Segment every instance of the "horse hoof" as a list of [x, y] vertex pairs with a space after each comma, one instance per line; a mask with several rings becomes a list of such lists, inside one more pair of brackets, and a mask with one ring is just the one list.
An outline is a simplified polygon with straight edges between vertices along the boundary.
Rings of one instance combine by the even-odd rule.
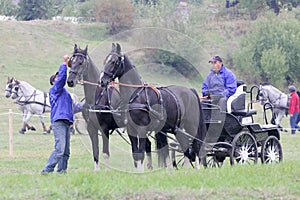
[[25, 134], [26, 131], [27, 130], [22, 128], [19, 132], [21, 134]]
[[47, 131], [43, 131], [43, 134], [46, 135], [49, 133]]
[[153, 166], [149, 164], [147, 164], [147, 169], [149, 170], [153, 170]]
[[36, 128], [32, 126], [31, 125], [30, 130], [35, 131], [36, 131]]

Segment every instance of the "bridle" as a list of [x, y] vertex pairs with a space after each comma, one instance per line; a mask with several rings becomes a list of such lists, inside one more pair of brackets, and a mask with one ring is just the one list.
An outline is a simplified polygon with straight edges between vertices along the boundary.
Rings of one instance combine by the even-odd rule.
[[[260, 91], [259, 94], [262, 98], [263, 97], [264, 102], [266, 100], [267, 100], [272, 104], [275, 106], [279, 105], [278, 104], [280, 105], [280, 101], [282, 98], [283, 94], [281, 91], [278, 97], [271, 101], [270, 97], [271, 96], [265, 93], [267, 92], [263, 92], [265, 91], [260, 87]], [[278, 101], [279, 101], [277, 105], [276, 102]]]
[[113, 55], [117, 56], [118, 60], [119, 61], [114, 62], [114, 63], [113, 67], [118, 69], [114, 70], [114, 72], [111, 72], [107, 71], [104, 67], [104, 69], [103, 73], [107, 76], [112, 80], [114, 80], [117, 76], [119, 73], [124, 72], [124, 66], [125, 68], [124, 61], [124, 55], [122, 55], [120, 56], [119, 54], [112, 52], [107, 56]]
[[10, 94], [12, 93], [13, 85], [13, 83], [12, 82], [8, 82], [5, 90], [7, 92]]
[[[19, 83], [15, 83], [13, 88], [15, 88], [12, 92], [13, 95], [14, 93], [17, 98], [18, 96], [20, 100], [23, 96], [25, 99], [25, 103], [31, 99], [33, 96], [34, 98], [36, 94], [36, 90], [34, 90], [34, 91], [31, 95], [26, 97], [22, 91], [22, 90], [19, 85]], [[23, 95], [21, 96], [18, 95], [20, 89], [22, 94], [23, 93]]]
[[[78, 53], [74, 53], [70, 59], [71, 65], [73, 65], [71, 64], [77, 60], [74, 59], [79, 56], [83, 58], [82, 62], [79, 63], [79, 65], [83, 65], [83, 63], [86, 63], [87, 66], [88, 62], [87, 55], [82, 53], [76, 52]], [[79, 71], [75, 71], [73, 67], [72, 66], [69, 73], [71, 74], [73, 73], [77, 78], [78, 72]], [[85, 66], [84, 70], [82, 70], [83, 72], [86, 68]]]

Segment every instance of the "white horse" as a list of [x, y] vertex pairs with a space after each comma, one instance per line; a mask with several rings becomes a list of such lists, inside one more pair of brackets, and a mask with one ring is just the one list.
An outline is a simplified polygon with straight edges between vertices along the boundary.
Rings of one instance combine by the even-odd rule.
[[24, 81], [21, 81], [15, 80], [13, 86], [11, 95], [12, 99], [17, 99], [18, 97], [18, 104], [24, 107], [23, 118], [23, 126], [19, 133], [24, 134], [26, 131], [26, 125], [30, 119], [34, 114], [38, 115], [42, 124], [44, 134], [50, 133], [50, 130], [46, 128], [46, 127], [43, 114], [46, 112], [50, 112], [51, 108], [49, 100], [49, 94], [36, 89], [28, 83]]
[[[5, 94], [4, 94], [6, 98], [10, 98], [12, 93], [13, 86], [15, 82], [15, 79], [13, 77], [11, 78], [8, 77], [7, 84], [6, 82]], [[22, 101], [23, 96], [20, 96], [15, 103], [19, 105], [19, 109], [23, 114], [23, 116], [27, 115], [27, 111], [26, 106], [17, 102]], [[26, 126], [27, 130], [31, 130], [35, 131], [36, 130], [34, 126], [30, 126], [27, 122]]]
[[[19, 81], [14, 78], [13, 85], [11, 91], [11, 95], [12, 99], [18, 99], [17, 103], [19, 104], [23, 113], [23, 127], [19, 132], [23, 135], [26, 131], [26, 127], [28, 127], [28, 122], [34, 114], [38, 115], [42, 124], [44, 134], [50, 133], [51, 127], [47, 129], [45, 124], [43, 114], [46, 112], [50, 112], [51, 108], [49, 98], [49, 93], [43, 92], [38, 90], [28, 83], [24, 81]], [[83, 117], [79, 117], [81, 110], [76, 109], [78, 110], [74, 110], [74, 122], [76, 127], [76, 123]], [[73, 93], [70, 93], [74, 105], [80, 104], [80, 101], [77, 95]], [[71, 131], [74, 135], [75, 130], [72, 124]], [[78, 127], [76, 128], [80, 135], [82, 132], [78, 131]], [[11, 86], [6, 86], [9, 88]]]
[[281, 127], [280, 124], [282, 119], [288, 112], [289, 96], [286, 94], [282, 92], [270, 84], [269, 83], [265, 83], [260, 85], [260, 91], [259, 95], [260, 97], [260, 101], [263, 103], [268, 102], [272, 104], [273, 105], [273, 109], [274, 119], [272, 117], [273, 124], [275, 124]]

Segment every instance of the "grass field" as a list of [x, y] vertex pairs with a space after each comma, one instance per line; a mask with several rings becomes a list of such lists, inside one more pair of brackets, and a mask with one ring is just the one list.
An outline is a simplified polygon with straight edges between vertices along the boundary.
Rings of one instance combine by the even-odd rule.
[[[182, 169], [176, 170], [159, 169], [155, 167], [154, 171], [146, 170], [144, 174], [139, 174], [134, 170], [129, 145], [116, 134], [112, 134], [110, 142], [111, 148], [110, 170], [105, 170], [102, 164], [100, 172], [94, 172], [90, 143], [88, 135], [71, 135], [71, 155], [68, 174], [64, 175], [55, 174], [43, 176], [40, 173], [53, 147], [53, 135], [44, 135], [39, 132], [29, 132], [25, 135], [18, 134], [14, 129], [13, 139], [14, 151], [12, 156], [9, 155], [9, 137], [7, 131], [1, 131], [0, 138], [0, 158], [1, 162], [0, 169], [0, 199], [221, 199], [300, 199], [299, 189], [300, 173], [300, 159], [298, 155], [298, 149], [300, 141], [300, 134], [293, 136], [288, 133], [282, 133], [281, 143], [283, 147], [284, 161], [280, 164], [268, 166], [259, 163], [255, 166], [231, 166], [227, 163], [221, 168]], [[2, 114], [2, 121], [7, 120]], [[156, 157], [154, 153], [154, 162], [156, 165]]]
[[[282, 163], [270, 166], [259, 164], [255, 166], [230, 166], [226, 163], [222, 168], [202, 169], [198, 170], [192, 169], [167, 170], [155, 168], [154, 170], [139, 174], [133, 168], [130, 146], [114, 133], [110, 141], [111, 149], [110, 170], [105, 170], [102, 164], [100, 172], [94, 172], [90, 141], [88, 135], [72, 135], [71, 142], [71, 156], [67, 175], [54, 174], [46, 176], [39, 175], [41, 170], [45, 164], [53, 146], [53, 135], [42, 135], [41, 126], [37, 117], [32, 118], [30, 122], [37, 128], [37, 132], [29, 132], [24, 135], [18, 133], [22, 123], [20, 112], [11, 99], [7, 99], [1, 94], [0, 101], [0, 199], [300, 199], [300, 159], [299, 154], [300, 134], [292, 136], [287, 132], [281, 132], [281, 142], [283, 147], [284, 159]], [[0, 47], [0, 66], [1, 88], [4, 88], [7, 76], [13, 76], [18, 79], [28, 81], [37, 88], [45, 91], [49, 89], [48, 79], [57, 69], [62, 60], [62, 56], [66, 53], [70, 54], [75, 42], [84, 47], [88, 44], [93, 56], [99, 65], [110, 49], [99, 49], [105, 36], [103, 26], [98, 24], [82, 25], [35, 21], [33, 22], [0, 22], [0, 38], [3, 43]], [[139, 70], [149, 83], [190, 85], [182, 76], [167, 77], [147, 68], [140, 67]], [[11, 107], [13, 111], [13, 155], [9, 155], [8, 111]], [[80, 86], [71, 91], [82, 97], [82, 90]], [[256, 117], [256, 121], [263, 123], [261, 112]], [[282, 125], [289, 128], [288, 118], [285, 118]], [[47, 124], [49, 125], [49, 115], [45, 115]], [[125, 43], [126, 48], [131, 48], [130, 44]], [[97, 57], [97, 51], [102, 53]], [[154, 153], [154, 163], [157, 161]]]

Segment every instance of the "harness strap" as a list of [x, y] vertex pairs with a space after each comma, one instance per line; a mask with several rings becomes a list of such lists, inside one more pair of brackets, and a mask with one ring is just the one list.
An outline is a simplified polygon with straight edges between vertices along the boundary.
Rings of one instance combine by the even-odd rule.
[[178, 99], [174, 93], [168, 88], [166, 87], [162, 87], [164, 88], [160, 88], [162, 89], [169, 93], [175, 101], [176, 105], [178, 109], [177, 110], [177, 119], [175, 124], [175, 128], [173, 131], [174, 133], [175, 129], [178, 129], [176, 128], [180, 127], [181, 123], [181, 115], [182, 115], [181, 111], [181, 107]]
[[44, 92], [44, 100], [43, 113], [45, 112], [46, 106], [46, 102], [47, 94], [48, 93]]

